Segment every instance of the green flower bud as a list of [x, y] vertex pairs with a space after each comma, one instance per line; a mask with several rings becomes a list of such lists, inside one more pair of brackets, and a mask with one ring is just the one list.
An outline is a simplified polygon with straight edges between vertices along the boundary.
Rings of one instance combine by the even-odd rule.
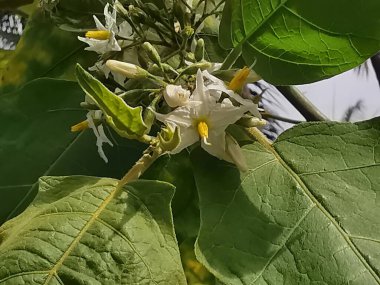
[[161, 60], [160, 56], [158, 52], [154, 46], [148, 42], [144, 42], [142, 46], [145, 51], [150, 59], [151, 60], [155, 63], [160, 66], [161, 64]]
[[197, 73], [198, 69], [204, 70], [211, 67], [211, 63], [204, 61], [202, 62], [198, 62], [191, 65], [185, 68], [181, 73], [181, 75], [192, 75], [196, 73]]
[[162, 69], [156, 64], [151, 65], [148, 69], [149, 73], [153, 74], [154, 75], [161, 76], [162, 74]]
[[204, 58], [204, 41], [201, 37], [200, 40], [199, 38], [196, 44], [194, 55], [195, 55], [195, 59], [198, 61], [202, 61]]

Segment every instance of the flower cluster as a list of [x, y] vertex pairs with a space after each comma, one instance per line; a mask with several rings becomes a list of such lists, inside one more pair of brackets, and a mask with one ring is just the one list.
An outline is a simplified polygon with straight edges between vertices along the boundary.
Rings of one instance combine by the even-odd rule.
[[[167, 85], [165, 92], [165, 98], [169, 106], [173, 107], [180, 106], [168, 114], [162, 114], [156, 113], [157, 119], [173, 129], [179, 128], [181, 140], [179, 144], [170, 153], [177, 153], [200, 140], [202, 148], [212, 155], [221, 159], [235, 163], [242, 170], [246, 169], [244, 160], [237, 143], [235, 139], [226, 132], [226, 128], [240, 119], [248, 112], [261, 119], [258, 106], [251, 101], [242, 98], [232, 90], [228, 89], [223, 82], [206, 71], [198, 70], [196, 76], [196, 87], [190, 97], [188, 90], [184, 90], [181, 86]], [[221, 94], [227, 94], [229, 97], [223, 99]], [[236, 100], [238, 104], [234, 105], [232, 100]]]
[[[259, 79], [250, 68], [244, 68], [234, 73], [232, 79], [223, 81], [216, 75], [222, 64], [211, 62], [205, 59], [205, 41], [195, 36], [203, 29], [209, 29], [214, 25], [208, 25], [206, 19], [216, 19], [220, 5], [216, 4], [208, 9], [195, 5], [196, 9], [192, 10], [193, 1], [186, 1], [182, 9], [187, 20], [165, 18], [159, 8], [151, 3], [136, 2], [139, 6], [131, 6], [125, 7], [116, 1], [113, 5], [107, 4], [104, 9], [105, 25], [94, 15], [96, 28], [78, 39], [90, 45], [85, 49], [99, 53], [99, 60], [89, 71], [101, 71], [107, 81], [111, 73], [115, 91], [113, 96], [118, 96], [118, 101], [102, 96], [104, 85], [96, 83], [100, 88], [96, 88], [91, 92], [100, 92], [98, 99], [107, 101], [100, 104], [87, 99], [84, 105], [89, 106], [87, 120], [72, 127], [72, 131], [79, 131], [91, 127], [97, 138], [98, 151], [103, 160], [108, 161], [101, 146], [105, 143], [112, 145], [111, 141], [105, 136], [103, 125], [106, 116], [108, 122], [118, 122], [117, 115], [123, 116], [120, 99], [124, 100], [126, 109], [142, 108], [143, 112], [137, 117], [130, 117], [146, 130], [143, 136], [134, 138], [161, 149], [163, 153], [175, 154], [198, 142], [205, 151], [218, 158], [233, 163], [242, 171], [247, 169], [239, 144], [227, 128], [243, 119], [250, 119], [254, 126], [261, 126], [266, 123], [261, 118], [257, 103], [242, 94], [243, 87], [247, 82], [247, 78], [251, 75], [251, 82]], [[161, 130], [155, 138], [149, 133], [154, 122], [161, 124]], [[131, 134], [134, 130], [120, 131], [117, 124], [110, 124], [118, 134]], [[120, 127], [128, 128], [136, 124], [132, 122]], [[149, 14], [159, 23], [152, 24]], [[111, 102], [119, 102], [114, 108]], [[101, 110], [92, 110], [97, 107]]]

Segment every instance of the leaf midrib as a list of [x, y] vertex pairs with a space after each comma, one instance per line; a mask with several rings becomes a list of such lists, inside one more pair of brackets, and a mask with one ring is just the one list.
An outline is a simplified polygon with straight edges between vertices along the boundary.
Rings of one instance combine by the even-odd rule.
[[64, 262], [74, 249], [82, 238], [83, 236], [97, 219], [101, 213], [113, 199], [116, 195], [123, 191], [123, 187], [115, 187], [110, 193], [106, 199], [100, 204], [96, 211], [91, 214], [91, 217], [83, 227], [78, 234], [73, 240], [69, 246], [61, 257], [56, 263], [53, 268], [48, 271], [48, 275], [46, 281], [45, 279], [44, 285], [48, 285], [53, 276], [58, 276], [57, 272]]
[[[275, 149], [271, 143], [267, 139], [264, 135], [257, 133], [261, 131], [257, 131], [255, 135], [262, 137], [258, 139], [259, 143], [266, 149], [272, 153], [278, 161], [300, 186], [304, 193], [314, 204], [331, 222], [342, 236], [348, 245], [363, 265], [370, 273], [379, 285], [380, 283], [380, 277], [376, 274], [374, 270], [368, 263], [360, 253], [356, 246], [352, 242], [350, 238], [333, 217], [325, 207], [321, 204], [304, 183], [303, 181], [292, 168], [290, 168]], [[264, 272], [265, 268], [261, 271]]]

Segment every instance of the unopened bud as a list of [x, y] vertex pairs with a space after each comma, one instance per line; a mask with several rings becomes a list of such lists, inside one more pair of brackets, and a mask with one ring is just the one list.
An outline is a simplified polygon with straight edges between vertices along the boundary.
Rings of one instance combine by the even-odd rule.
[[161, 65], [161, 60], [160, 56], [158, 52], [154, 46], [148, 42], [144, 42], [142, 46], [145, 51], [146, 52], [148, 57], [155, 63], [158, 65]]
[[194, 55], [195, 55], [195, 59], [198, 61], [199, 61], [203, 60], [204, 56], [204, 41], [201, 37], [200, 40], [199, 38], [196, 44]]
[[142, 68], [138, 66], [133, 64], [120, 61], [112, 60], [107, 60], [106, 65], [110, 70], [124, 75], [128, 78], [137, 78], [146, 77], [150, 74], [147, 71]]
[[114, 4], [114, 7], [118, 13], [119, 13], [126, 16], [128, 15], [128, 12], [121, 3], [117, 0], [116, 0]]
[[147, 16], [143, 10], [138, 7], [137, 7], [133, 5], [129, 5], [128, 7], [129, 15], [130, 15], [140, 21], [144, 22]]
[[198, 70], [199, 69], [204, 70], [211, 67], [211, 64], [208, 62], [204, 61], [202, 62], [198, 62], [191, 65], [185, 68], [181, 73], [181, 75], [191, 75], [195, 74]]

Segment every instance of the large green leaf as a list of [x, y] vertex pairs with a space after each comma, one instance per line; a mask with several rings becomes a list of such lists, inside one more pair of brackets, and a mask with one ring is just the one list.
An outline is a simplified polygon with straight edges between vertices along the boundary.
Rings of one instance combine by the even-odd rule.
[[57, 77], [74, 80], [74, 68], [76, 63], [79, 62], [86, 66], [95, 61], [96, 57], [95, 53], [84, 51], [85, 45], [77, 39], [77, 34], [66, 32], [56, 28], [48, 16], [37, 10], [28, 22], [26, 29], [15, 51], [9, 55], [6, 66], [0, 66], [0, 92], [4, 93], [12, 91], [32, 80], [41, 77]]
[[379, 201], [380, 189], [380, 117], [373, 120], [356, 124], [346, 123], [305, 123], [291, 129], [282, 134], [272, 146], [263, 140], [244, 147], [244, 152], [249, 168], [246, 173], [240, 173], [232, 165], [207, 155], [204, 151], [196, 150], [191, 154], [200, 198], [201, 226], [196, 248], [197, 257], [217, 277], [227, 284], [359, 284], [380, 284], [380, 205]]
[[287, 0], [227, 0], [220, 29], [220, 43], [226, 48], [242, 48], [242, 55], [249, 66], [256, 60], [255, 70], [266, 80], [272, 83], [285, 85], [307, 83], [330, 77], [355, 67], [380, 50], [380, 18], [378, 14], [380, 7], [380, 1], [376, 0], [359, 1], [331, 0], [311, 1]]
[[76, 83], [62, 80], [40, 79], [31, 82], [16, 92], [0, 96], [0, 155], [1, 159], [0, 170], [0, 224], [24, 209], [33, 198], [37, 190], [37, 181], [40, 176], [47, 175], [92, 175], [119, 178], [131, 167], [141, 154], [143, 146], [133, 141], [123, 140], [114, 141], [114, 148], [106, 147], [105, 152], [110, 161], [107, 165], [98, 155], [95, 136], [90, 129], [79, 134], [70, 132], [70, 126], [85, 119], [85, 111], [80, 108], [79, 103], [84, 99], [84, 93]]
[[175, 188], [167, 183], [155, 181], [137, 181], [129, 184], [123, 188], [116, 188], [118, 180], [104, 178], [78, 177], [42, 177], [39, 184], [40, 188], [39, 193], [32, 205], [21, 215], [3, 225], [0, 229], [0, 283], [6, 284], [166, 284], [180, 285], [186, 284], [173, 227], [170, 204]]
[[121, 136], [129, 138], [137, 138], [143, 136], [147, 129], [142, 117], [142, 112], [143, 108], [141, 106], [135, 107], [130, 106], [120, 97], [109, 90], [98, 80], [85, 70], [79, 65], [77, 65], [76, 72], [78, 82], [87, 95], [92, 99], [103, 112], [109, 125]]
[[173, 198], [172, 207], [173, 215], [177, 237], [180, 243], [189, 238], [196, 238], [199, 228], [199, 218], [198, 195], [196, 189], [191, 162], [188, 151], [186, 149], [180, 153], [175, 155], [166, 155], [162, 156], [143, 174], [142, 178], [147, 179], [158, 180], [167, 182], [177, 187]]

